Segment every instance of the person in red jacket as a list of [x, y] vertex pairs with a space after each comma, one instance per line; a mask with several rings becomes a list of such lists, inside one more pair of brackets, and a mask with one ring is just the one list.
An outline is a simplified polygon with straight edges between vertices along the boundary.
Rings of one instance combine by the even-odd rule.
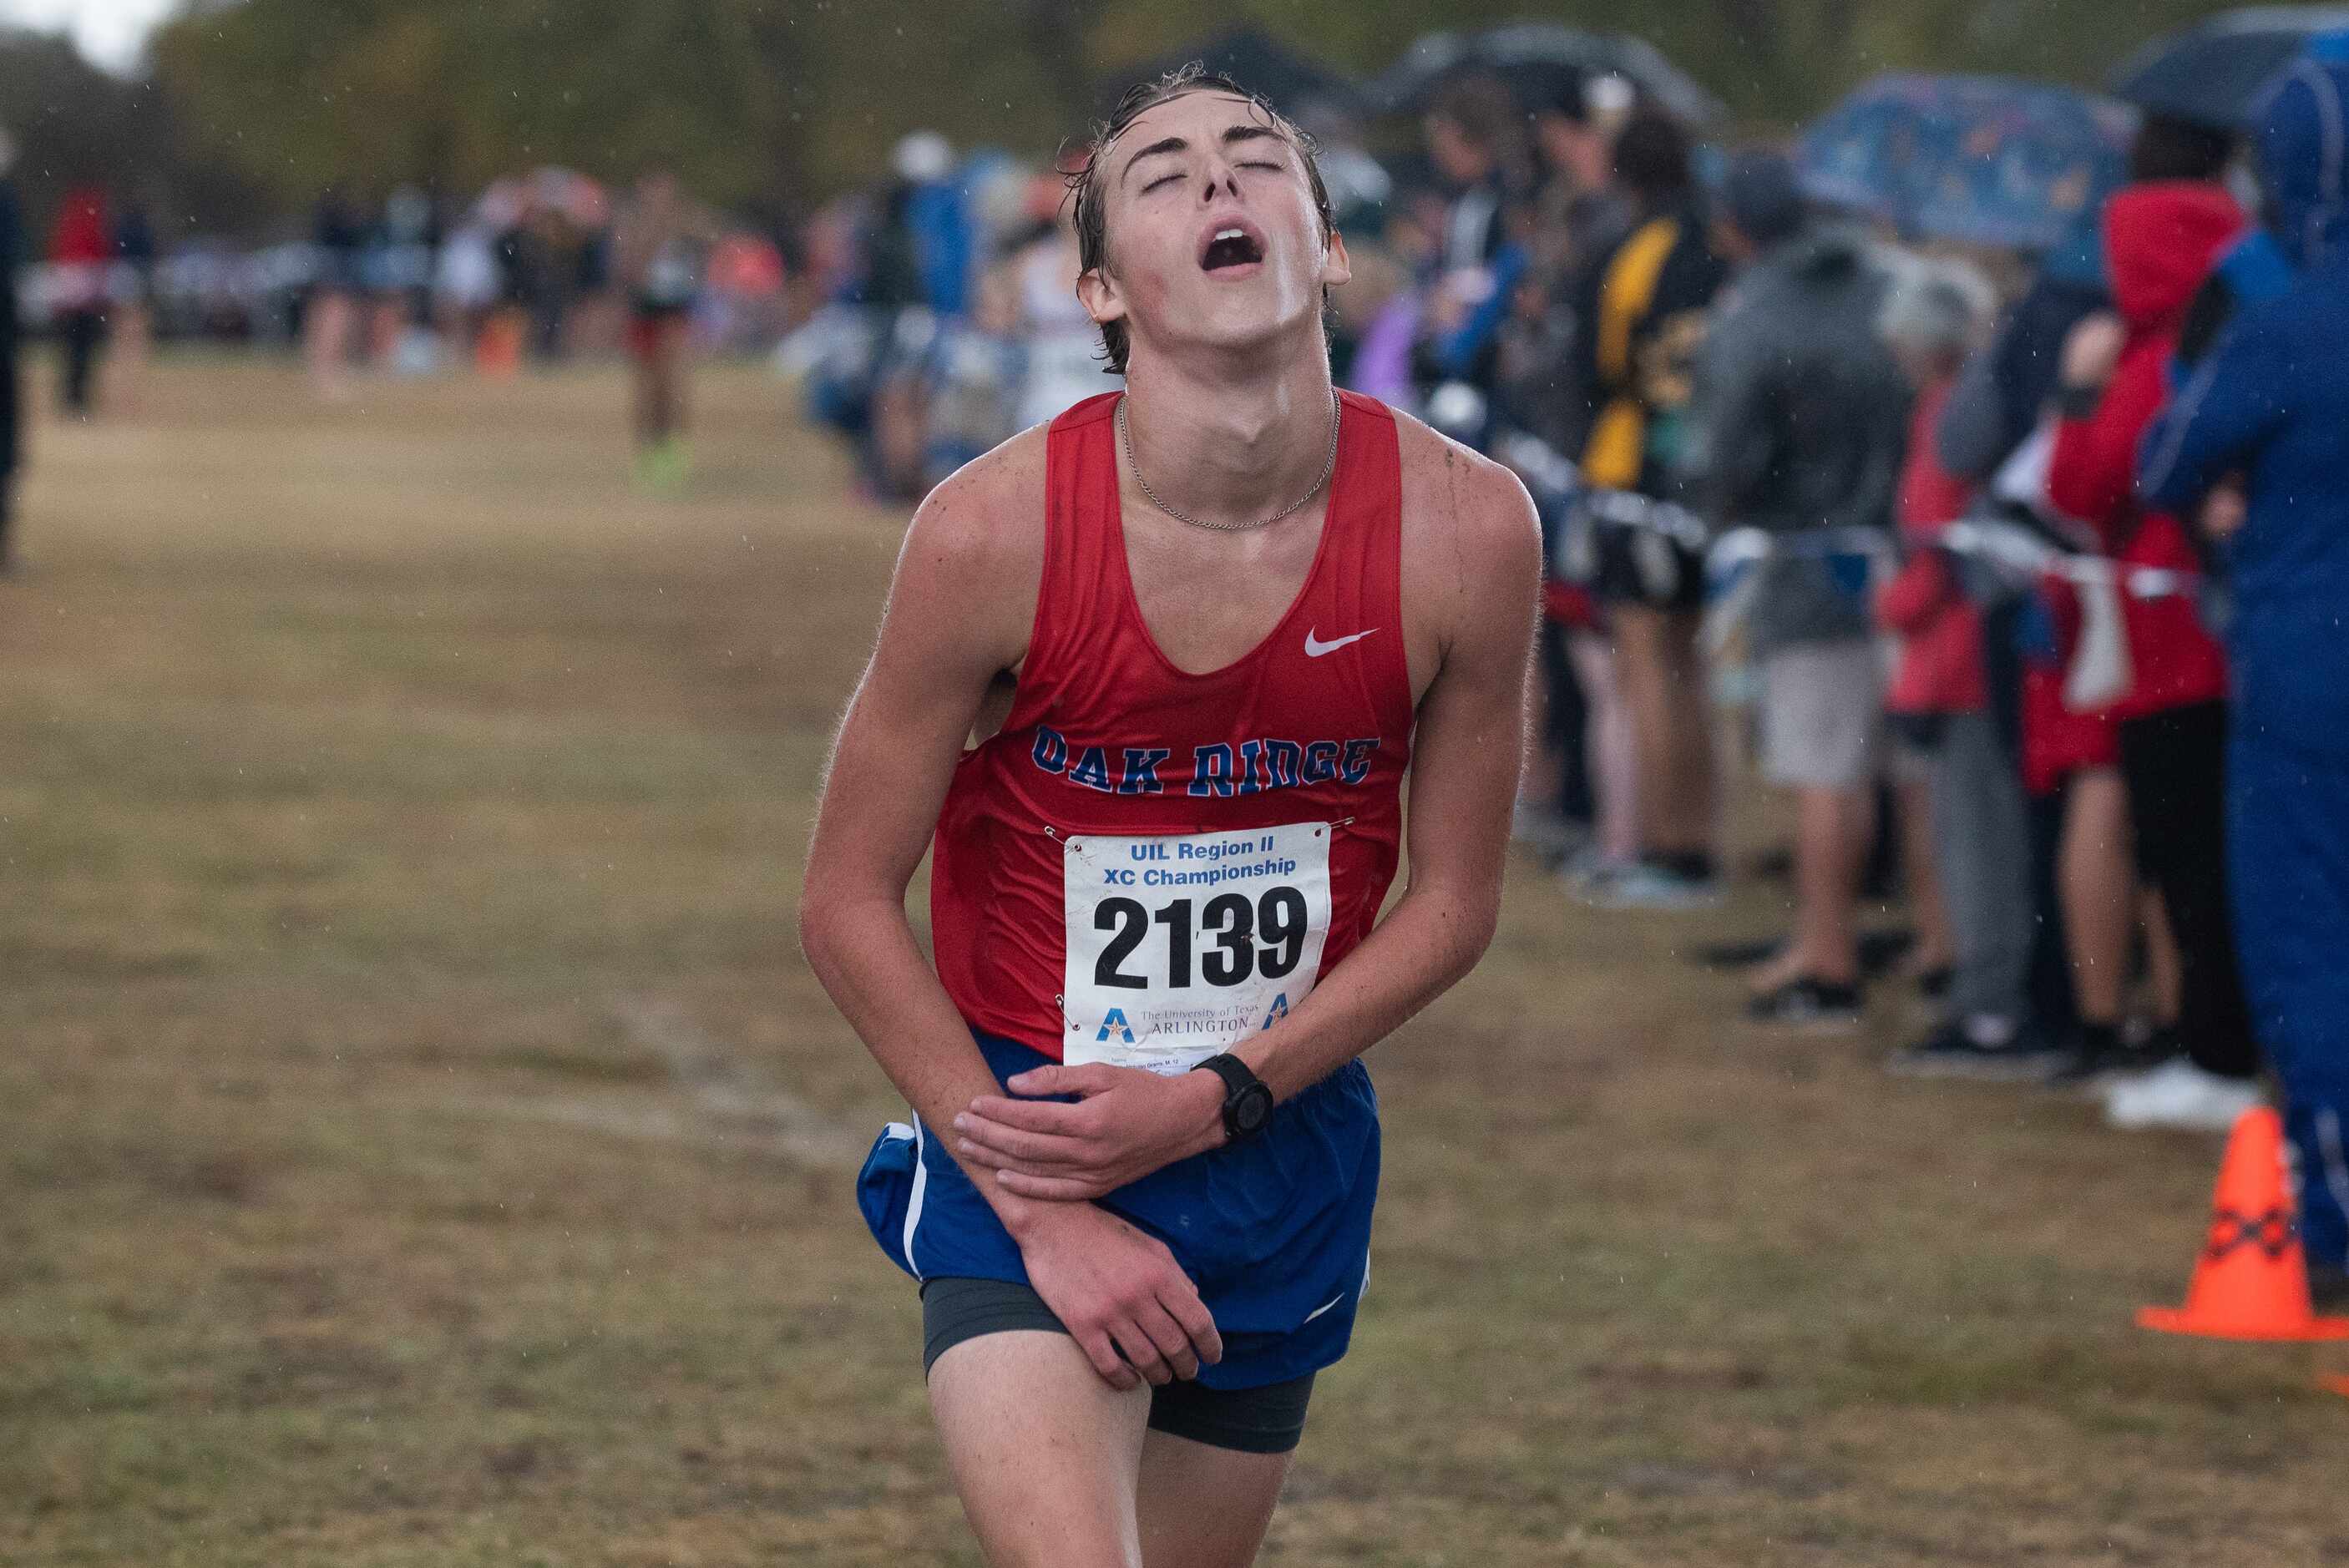
[[109, 276], [114, 250], [103, 191], [88, 185], [72, 189], [58, 210], [48, 256], [56, 284], [57, 329], [62, 346], [60, 402], [69, 415], [87, 418], [95, 402], [97, 358], [105, 335]]
[[2225, 1127], [2254, 1099], [2258, 1057], [2236, 968], [2224, 874], [2223, 818], [2227, 670], [2222, 650], [2202, 622], [2190, 583], [2160, 583], [2158, 573], [2190, 580], [2199, 560], [2178, 520], [2140, 506], [2133, 484], [2137, 446], [2167, 397], [2166, 372], [2189, 304], [2210, 266], [2243, 228], [2244, 215], [2220, 184], [2200, 181], [2154, 181], [2127, 188], [2108, 202], [2104, 235], [2116, 314], [2100, 313], [2079, 323], [2066, 346], [2047, 486], [2054, 505], [2092, 528], [2114, 562], [2126, 659], [2108, 713], [2116, 720], [2121, 767], [2130, 799], [2138, 870], [2161, 896], [2182, 960], [2178, 1030], [2189, 1058], [2115, 1085], [2107, 1106], [2118, 1124]]

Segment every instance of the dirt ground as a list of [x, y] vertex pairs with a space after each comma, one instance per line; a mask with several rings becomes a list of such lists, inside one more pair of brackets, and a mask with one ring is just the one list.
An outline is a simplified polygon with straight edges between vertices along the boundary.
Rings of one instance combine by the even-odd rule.
[[[676, 497], [631, 489], [616, 372], [367, 386], [348, 405], [316, 407], [290, 366], [196, 358], [159, 366], [134, 409], [100, 424], [36, 429], [20, 501], [25, 572], [0, 583], [0, 1560], [17, 1565], [973, 1563], [919, 1388], [916, 1295], [864, 1234], [849, 1179], [895, 1098], [808, 975], [792, 940], [795, 889], [825, 735], [862, 661], [903, 518], [853, 499], [849, 467], [761, 369], [707, 374], [693, 479]], [[2349, 1400], [2314, 1392], [2311, 1352], [2162, 1339], [2130, 1326], [2135, 1305], [2178, 1297], [2204, 1225], [2216, 1141], [2106, 1132], [2084, 1103], [2044, 1091], [1898, 1082], [1875, 1064], [1917, 1021], [1888, 985], [1861, 1039], [1777, 1037], [1734, 1023], [1735, 982], [1687, 963], [1692, 943], [1772, 931], [1781, 892], [1757, 883], [1705, 917], [1594, 917], [1525, 861], [1482, 969], [1372, 1057], [1388, 1129], [1373, 1282], [1350, 1358], [1326, 1377], [1265, 1561], [1300, 1564], [2309, 1564], [2349, 1561]]]

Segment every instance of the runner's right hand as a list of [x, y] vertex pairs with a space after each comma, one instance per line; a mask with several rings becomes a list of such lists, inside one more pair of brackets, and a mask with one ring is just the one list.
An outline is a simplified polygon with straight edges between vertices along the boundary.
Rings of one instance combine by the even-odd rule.
[[1039, 1203], [1018, 1239], [1032, 1287], [1071, 1333], [1105, 1382], [1121, 1390], [1195, 1377], [1200, 1365], [1222, 1359], [1221, 1338], [1195, 1286], [1164, 1244], [1092, 1202]]

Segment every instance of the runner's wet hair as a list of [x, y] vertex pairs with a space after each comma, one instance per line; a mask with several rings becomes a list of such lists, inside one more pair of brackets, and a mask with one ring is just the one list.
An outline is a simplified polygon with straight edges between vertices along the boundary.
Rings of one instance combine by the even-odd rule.
[[[1106, 271], [1105, 187], [1096, 171], [1105, 172], [1106, 155], [1125, 130], [1145, 111], [1186, 94], [1202, 91], [1222, 92], [1245, 99], [1256, 114], [1289, 142], [1302, 162], [1326, 246], [1335, 230], [1332, 204], [1316, 160], [1317, 147], [1310, 138], [1264, 98], [1225, 76], [1207, 72], [1202, 63], [1195, 61], [1127, 89], [1106, 122], [1097, 126], [1078, 166], [1065, 177], [1080, 248], [1081, 272]], [[1131, 339], [1125, 321], [1101, 324], [1106, 374], [1124, 375]], [[1328, 289], [1324, 288], [1324, 315], [1328, 315]]]

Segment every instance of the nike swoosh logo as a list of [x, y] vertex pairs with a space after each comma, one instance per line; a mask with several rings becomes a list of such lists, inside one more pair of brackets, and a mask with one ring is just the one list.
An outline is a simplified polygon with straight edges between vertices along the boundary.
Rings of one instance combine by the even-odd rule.
[[1303, 1321], [1309, 1323], [1332, 1309], [1346, 1299], [1349, 1293], [1341, 1291], [1339, 1295], [1327, 1303], [1309, 1313]]
[[1375, 634], [1379, 627], [1325, 642], [1319, 640], [1314, 630], [1309, 630], [1304, 645], [1306, 655], [1309, 657], [1319, 657]]

